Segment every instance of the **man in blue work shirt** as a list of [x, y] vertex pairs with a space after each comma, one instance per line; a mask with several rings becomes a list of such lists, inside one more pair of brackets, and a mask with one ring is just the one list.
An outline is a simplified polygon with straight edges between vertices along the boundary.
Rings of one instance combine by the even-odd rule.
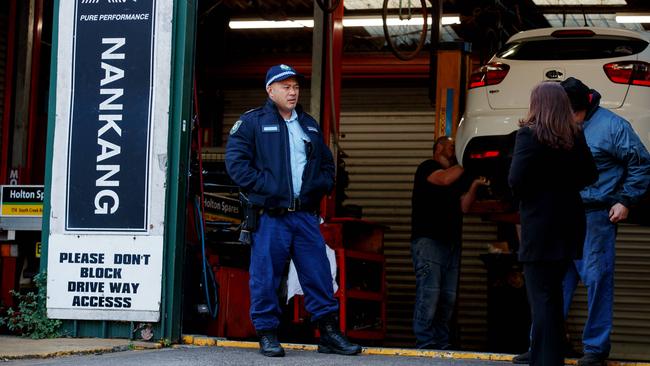
[[583, 121], [584, 133], [598, 169], [599, 175], [597, 182], [583, 190], [581, 194], [586, 210], [587, 230], [583, 251], [583, 258], [575, 261], [569, 268], [564, 281], [564, 313], [567, 317], [573, 295], [579, 279], [585, 284], [588, 294], [588, 316], [583, 333], [584, 356], [577, 362], [580, 366], [603, 365], [610, 352], [610, 333], [612, 328], [615, 248], [617, 223], [627, 218], [630, 206], [636, 203], [647, 190], [650, 183], [650, 155], [628, 121], [608, 110], [599, 106], [600, 94], [584, 85], [580, 80], [570, 77], [561, 83], [571, 100], [575, 121]]
[[276, 336], [281, 311], [277, 293], [287, 260], [293, 259], [305, 297], [305, 306], [320, 329], [319, 352], [352, 355], [361, 352], [361, 347], [351, 343], [341, 334], [338, 323], [338, 302], [333, 296], [332, 278], [324, 240], [320, 232], [318, 211], [321, 199], [334, 187], [334, 164], [332, 154], [324, 142], [318, 123], [298, 105], [300, 76], [292, 67], [283, 64], [271, 67], [266, 74], [266, 89], [268, 97], [265, 105], [244, 113], [231, 129], [225, 156], [228, 173], [247, 195], [251, 204], [262, 211], [253, 234], [250, 268], [251, 318], [259, 337], [260, 351], [264, 356], [279, 357], [284, 356], [284, 351]]

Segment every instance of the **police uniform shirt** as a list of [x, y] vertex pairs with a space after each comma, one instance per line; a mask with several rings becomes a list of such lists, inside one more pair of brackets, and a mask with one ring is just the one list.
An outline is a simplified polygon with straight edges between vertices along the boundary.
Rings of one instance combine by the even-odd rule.
[[307, 160], [305, 144], [311, 141], [309, 137], [305, 134], [298, 120], [297, 112], [293, 109], [290, 119], [285, 121], [287, 125], [289, 137], [290, 160], [292, 179], [292, 184], [295, 198], [299, 197], [302, 184], [302, 176]]

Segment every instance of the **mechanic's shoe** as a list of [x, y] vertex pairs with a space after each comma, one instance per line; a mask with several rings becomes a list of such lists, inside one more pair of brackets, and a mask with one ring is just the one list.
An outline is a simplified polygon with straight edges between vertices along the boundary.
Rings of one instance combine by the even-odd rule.
[[265, 356], [270, 357], [283, 357], [285, 354], [285, 352], [278, 340], [277, 335], [275, 330], [267, 330], [258, 332], [260, 349], [260, 353]]
[[583, 355], [583, 353], [575, 350], [570, 343], [566, 343], [568, 344], [565, 344], [565, 352], [564, 354], [565, 358], [569, 358], [580, 359]]
[[318, 325], [320, 333], [320, 342], [318, 348], [318, 353], [332, 353], [344, 355], [355, 355], [361, 352], [362, 347], [356, 344], [350, 343], [341, 332], [338, 324], [338, 320], [336, 316], [331, 314], [324, 317], [318, 321]]
[[517, 364], [529, 364], [530, 362], [530, 351], [527, 351], [523, 353], [515, 356], [514, 356], [512, 360], [512, 363]]
[[581, 357], [578, 361], [578, 366], [604, 366], [605, 364], [605, 357], [602, 356], [598, 354], [592, 353], [585, 353], [583, 357]]

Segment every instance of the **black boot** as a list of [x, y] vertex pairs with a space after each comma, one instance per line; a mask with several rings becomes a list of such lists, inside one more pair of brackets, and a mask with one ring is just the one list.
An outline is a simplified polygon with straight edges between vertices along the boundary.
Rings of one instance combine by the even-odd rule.
[[259, 340], [260, 348], [260, 353], [265, 356], [272, 357], [283, 357], [285, 354], [285, 352], [278, 340], [277, 335], [275, 330], [265, 330], [263, 331], [258, 331]]
[[525, 353], [519, 354], [514, 356], [512, 360], [512, 363], [517, 364], [530, 364], [530, 351], [526, 351]]
[[346, 355], [355, 355], [361, 352], [362, 348], [359, 345], [349, 342], [341, 332], [338, 323], [337, 317], [333, 314], [329, 314], [318, 321], [318, 325], [320, 332], [320, 343], [318, 347], [318, 353], [332, 353]]
[[579, 359], [577, 363], [578, 366], [601, 366], [605, 365], [607, 357], [603, 355], [591, 353], [585, 353], [584, 356]]

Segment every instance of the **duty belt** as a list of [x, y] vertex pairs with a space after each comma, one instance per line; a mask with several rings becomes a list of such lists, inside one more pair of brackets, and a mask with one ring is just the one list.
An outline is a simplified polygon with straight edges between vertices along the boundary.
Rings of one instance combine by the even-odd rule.
[[287, 211], [292, 212], [301, 210], [300, 198], [293, 198], [295, 199], [291, 200], [290, 207], [287, 208]]
[[584, 203], [584, 207], [586, 212], [598, 211], [603, 210], [608, 210], [612, 206], [608, 204], [605, 202], [594, 201], [590, 202]]
[[291, 201], [290, 206], [285, 208], [283, 207], [264, 208], [262, 213], [266, 213], [271, 216], [281, 216], [286, 214], [286, 213], [298, 211], [315, 211], [302, 206], [299, 199], [296, 198]]

